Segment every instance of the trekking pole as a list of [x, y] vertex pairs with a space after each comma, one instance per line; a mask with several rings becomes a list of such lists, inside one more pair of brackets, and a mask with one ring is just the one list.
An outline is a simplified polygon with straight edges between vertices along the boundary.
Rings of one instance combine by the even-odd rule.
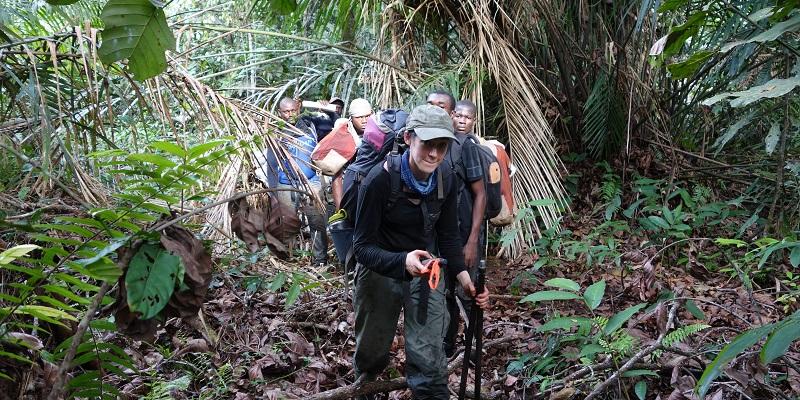
[[[475, 304], [473, 304], [469, 314], [469, 318], [465, 341], [464, 358], [458, 396], [459, 400], [465, 399], [467, 381], [469, 366], [471, 358], [473, 338], [477, 338], [476, 343], [476, 349], [478, 353], [476, 356], [476, 367], [475, 371], [476, 375], [476, 394], [475, 398], [478, 399], [480, 383], [480, 366], [482, 341], [481, 337], [482, 323], [482, 310]], [[484, 292], [485, 270], [485, 261], [481, 260], [478, 268], [476, 280], [476, 295]]]
[[[483, 310], [475, 305], [474, 304], [475, 323], [474, 327], [475, 347], [476, 356], [475, 357], [475, 366], [474, 370], [475, 376], [475, 380], [474, 399], [480, 399], [481, 383], [482, 346], [483, 346], [482, 338], [483, 324]], [[485, 283], [485, 260], [481, 260], [478, 268], [477, 277], [481, 290], [478, 294], [482, 293]]]

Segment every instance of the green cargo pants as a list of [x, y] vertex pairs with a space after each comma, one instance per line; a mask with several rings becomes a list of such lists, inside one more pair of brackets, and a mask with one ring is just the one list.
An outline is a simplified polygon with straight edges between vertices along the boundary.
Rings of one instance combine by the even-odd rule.
[[420, 283], [428, 287], [427, 279], [414, 278], [410, 283], [380, 275], [359, 264], [356, 268], [357, 277], [354, 297], [356, 346], [354, 361], [356, 377], [364, 375], [365, 381], [374, 380], [388, 365], [390, 356], [389, 352], [395, 333], [401, 308], [404, 312], [404, 323], [406, 362], [405, 370], [408, 383], [416, 399], [449, 399], [447, 366], [443, 345], [444, 334], [448, 324], [445, 295], [445, 279], [441, 279], [438, 287], [429, 293], [426, 323], [423, 325], [418, 322], [419, 303], [421, 291]]

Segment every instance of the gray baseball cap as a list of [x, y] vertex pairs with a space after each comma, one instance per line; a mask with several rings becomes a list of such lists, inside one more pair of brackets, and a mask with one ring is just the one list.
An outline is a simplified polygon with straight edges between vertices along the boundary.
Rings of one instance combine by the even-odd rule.
[[408, 118], [406, 125], [406, 130], [413, 131], [422, 140], [430, 140], [438, 138], [442, 138], [455, 139], [453, 126], [453, 122], [449, 114], [444, 109], [433, 105], [425, 104], [415, 107]]

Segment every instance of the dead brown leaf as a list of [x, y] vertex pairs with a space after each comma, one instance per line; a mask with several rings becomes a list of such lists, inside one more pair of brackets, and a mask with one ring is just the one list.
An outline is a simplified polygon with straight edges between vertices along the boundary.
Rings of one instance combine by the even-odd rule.
[[310, 343], [303, 337], [296, 333], [287, 331], [283, 333], [289, 340], [290, 342], [287, 348], [294, 353], [301, 356], [305, 356], [313, 354], [314, 350], [314, 346]]
[[549, 400], [565, 400], [570, 399], [575, 393], [576, 391], [577, 390], [571, 387], [567, 387], [559, 391], [550, 395]]
[[35, 336], [29, 334], [18, 332], [9, 332], [4, 339], [10, 342], [20, 344], [29, 349], [34, 350], [39, 350], [43, 348], [43, 344], [40, 339]]
[[294, 237], [300, 232], [301, 224], [299, 216], [288, 207], [280, 203], [275, 196], [261, 196], [252, 201], [259, 202], [258, 207], [252, 207], [246, 197], [228, 203], [228, 210], [231, 216], [231, 228], [235, 235], [246, 243], [251, 252], [256, 252], [261, 246], [258, 235], [263, 235], [267, 245], [272, 252], [282, 257], [288, 256], [289, 250], [288, 245]]
[[188, 286], [188, 290], [174, 292], [168, 304], [169, 311], [183, 318], [197, 315], [205, 300], [211, 276], [211, 257], [204, 247], [202, 242], [186, 229], [180, 226], [173, 225], [162, 231], [160, 240], [165, 249], [180, 258], [185, 269], [184, 284]]

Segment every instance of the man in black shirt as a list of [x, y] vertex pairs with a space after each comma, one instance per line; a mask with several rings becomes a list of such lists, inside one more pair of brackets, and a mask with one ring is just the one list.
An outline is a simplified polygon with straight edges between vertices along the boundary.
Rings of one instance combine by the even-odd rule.
[[[442, 338], [449, 320], [446, 307], [444, 279], [431, 289], [425, 271], [425, 260], [433, 258], [432, 252], [448, 261], [442, 273], [459, 282], [466, 293], [475, 296], [475, 288], [465, 268], [457, 220], [454, 176], [444, 160], [450, 140], [454, 138], [452, 121], [448, 113], [436, 106], [424, 105], [414, 109], [408, 119], [403, 139], [409, 148], [402, 155], [390, 155], [386, 161], [375, 166], [361, 183], [355, 222], [354, 248], [357, 261], [355, 293], [354, 297], [356, 345], [354, 364], [356, 375], [363, 381], [373, 380], [388, 365], [389, 355], [400, 311], [404, 309], [404, 323], [407, 381], [417, 399], [449, 399], [447, 367]], [[488, 307], [488, 290], [476, 297], [476, 303], [483, 308]]]
[[[459, 233], [465, 256], [465, 265], [471, 277], [475, 276], [477, 266], [484, 253], [485, 238], [484, 219], [486, 200], [486, 194], [483, 178], [484, 173], [479, 152], [478, 144], [467, 136], [473, 133], [476, 120], [476, 107], [470, 100], [463, 100], [456, 103], [453, 113], [454, 126], [456, 137], [451, 146], [448, 158], [457, 178]], [[456, 298], [457, 296], [468, 315], [472, 300], [461, 291], [456, 289], [448, 298], [448, 310], [450, 314], [450, 322], [445, 340], [445, 352], [449, 358], [455, 351], [455, 337], [458, 331], [459, 319], [459, 311]]]

